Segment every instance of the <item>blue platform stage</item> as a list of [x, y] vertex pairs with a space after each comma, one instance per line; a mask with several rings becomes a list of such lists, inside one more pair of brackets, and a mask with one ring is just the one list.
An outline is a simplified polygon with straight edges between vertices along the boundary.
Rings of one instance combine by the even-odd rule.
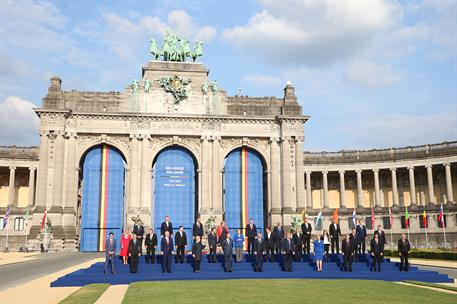
[[342, 256], [330, 256], [330, 262], [324, 263], [323, 272], [317, 272], [311, 258], [306, 257], [300, 262], [293, 262], [293, 272], [281, 272], [281, 263], [264, 262], [263, 272], [253, 272], [253, 266], [254, 256], [245, 256], [242, 263], [233, 263], [233, 272], [227, 273], [223, 271], [223, 256], [218, 254], [218, 263], [208, 263], [205, 255], [201, 265], [201, 273], [192, 272], [192, 257], [188, 254], [186, 264], [172, 264], [172, 273], [161, 273], [161, 256], [157, 256], [158, 264], [146, 264], [143, 255], [139, 260], [138, 273], [132, 275], [129, 271], [129, 265], [123, 265], [121, 261], [117, 261], [117, 274], [104, 275], [104, 263], [100, 262], [92, 265], [88, 268], [81, 269], [59, 278], [51, 283], [51, 287], [76, 286], [82, 286], [93, 283], [126, 284], [141, 281], [188, 280], [211, 280], [234, 279], [289, 279], [293, 278], [314, 279], [350, 279], [396, 281], [411, 280], [438, 283], [452, 283], [453, 279], [434, 271], [420, 270], [416, 267], [410, 266], [410, 272], [399, 272], [399, 264], [386, 259], [382, 265], [382, 272], [371, 272], [371, 258], [364, 255], [359, 256], [359, 263], [353, 263], [353, 272], [343, 272]]

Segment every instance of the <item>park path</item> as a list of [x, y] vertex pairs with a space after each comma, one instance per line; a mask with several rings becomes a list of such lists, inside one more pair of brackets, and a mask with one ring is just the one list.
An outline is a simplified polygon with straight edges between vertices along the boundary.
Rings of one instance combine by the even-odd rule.
[[96, 304], [121, 304], [129, 285], [125, 284], [126, 285], [111, 285], [100, 297], [95, 303]]

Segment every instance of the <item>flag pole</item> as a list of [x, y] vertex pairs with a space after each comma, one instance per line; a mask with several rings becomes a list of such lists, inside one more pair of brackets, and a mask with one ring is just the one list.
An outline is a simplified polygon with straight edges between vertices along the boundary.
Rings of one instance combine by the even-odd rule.
[[444, 242], [444, 247], [447, 248], [446, 233], [445, 225], [444, 220], [444, 213], [443, 215], [442, 226], [443, 226]]
[[9, 252], [9, 248], [8, 244], [9, 240], [9, 226], [7, 221], [6, 230], [6, 239], [5, 248], [5, 252]]
[[428, 229], [426, 224], [425, 229], [426, 243], [426, 247], [429, 248], [428, 241], [428, 235], [427, 231]]

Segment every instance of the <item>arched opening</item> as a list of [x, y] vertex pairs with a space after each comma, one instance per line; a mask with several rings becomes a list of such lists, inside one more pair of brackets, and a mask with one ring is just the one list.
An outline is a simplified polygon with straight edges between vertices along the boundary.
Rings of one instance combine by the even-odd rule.
[[85, 153], [81, 159], [80, 167], [83, 169], [80, 174], [79, 191], [81, 198], [78, 208], [80, 251], [105, 251], [105, 241], [108, 237], [109, 232], [113, 232], [117, 239], [121, 236], [124, 220], [125, 167], [126, 163], [124, 158], [120, 151], [114, 147], [106, 144], [100, 144], [91, 148]]
[[224, 192], [224, 210], [225, 220], [230, 230], [230, 233], [236, 233], [236, 229], [241, 228], [243, 232], [249, 219], [253, 219], [257, 227], [259, 232], [262, 232], [268, 222], [267, 217], [267, 184], [266, 165], [261, 155], [256, 151], [247, 147], [241, 147], [230, 152], [226, 157], [224, 161], [224, 176], [223, 180]]
[[173, 224], [174, 232], [182, 224], [188, 237], [188, 249], [191, 245], [192, 235], [191, 231], [193, 222], [198, 212], [197, 204], [198, 200], [197, 196], [198, 182], [196, 171], [196, 161], [192, 153], [183, 147], [173, 146], [164, 149], [158, 153], [153, 163], [152, 178], [152, 188], [151, 209], [153, 213], [151, 217], [152, 222], [150, 227], [155, 227], [155, 230], [160, 234], [160, 226], [166, 215], [170, 216]]

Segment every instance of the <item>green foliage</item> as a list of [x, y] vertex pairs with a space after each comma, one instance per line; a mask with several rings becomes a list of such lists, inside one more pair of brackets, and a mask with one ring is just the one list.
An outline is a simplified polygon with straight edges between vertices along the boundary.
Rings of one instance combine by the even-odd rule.
[[209, 232], [214, 228], [216, 227], [216, 216], [210, 216], [207, 221], [206, 220], [205, 226], [208, 232]]
[[[410, 253], [409, 257], [412, 258], [432, 259], [449, 260], [456, 260], [457, 262], [457, 252], [443, 249], [442, 250], [438, 249], [430, 250], [422, 250], [414, 249], [410, 251]], [[386, 249], [384, 253], [386, 257], [387, 256], [397, 257], [399, 256], [398, 251], [394, 250], [390, 250]]]
[[302, 221], [301, 217], [292, 216], [291, 224], [291, 228], [293, 231], [297, 231], [297, 229], [299, 229], [301, 227]]
[[103, 294], [110, 285], [111, 284], [89, 284], [79, 289], [63, 300], [58, 304], [74, 304], [91, 303], [95, 303], [99, 297]]

